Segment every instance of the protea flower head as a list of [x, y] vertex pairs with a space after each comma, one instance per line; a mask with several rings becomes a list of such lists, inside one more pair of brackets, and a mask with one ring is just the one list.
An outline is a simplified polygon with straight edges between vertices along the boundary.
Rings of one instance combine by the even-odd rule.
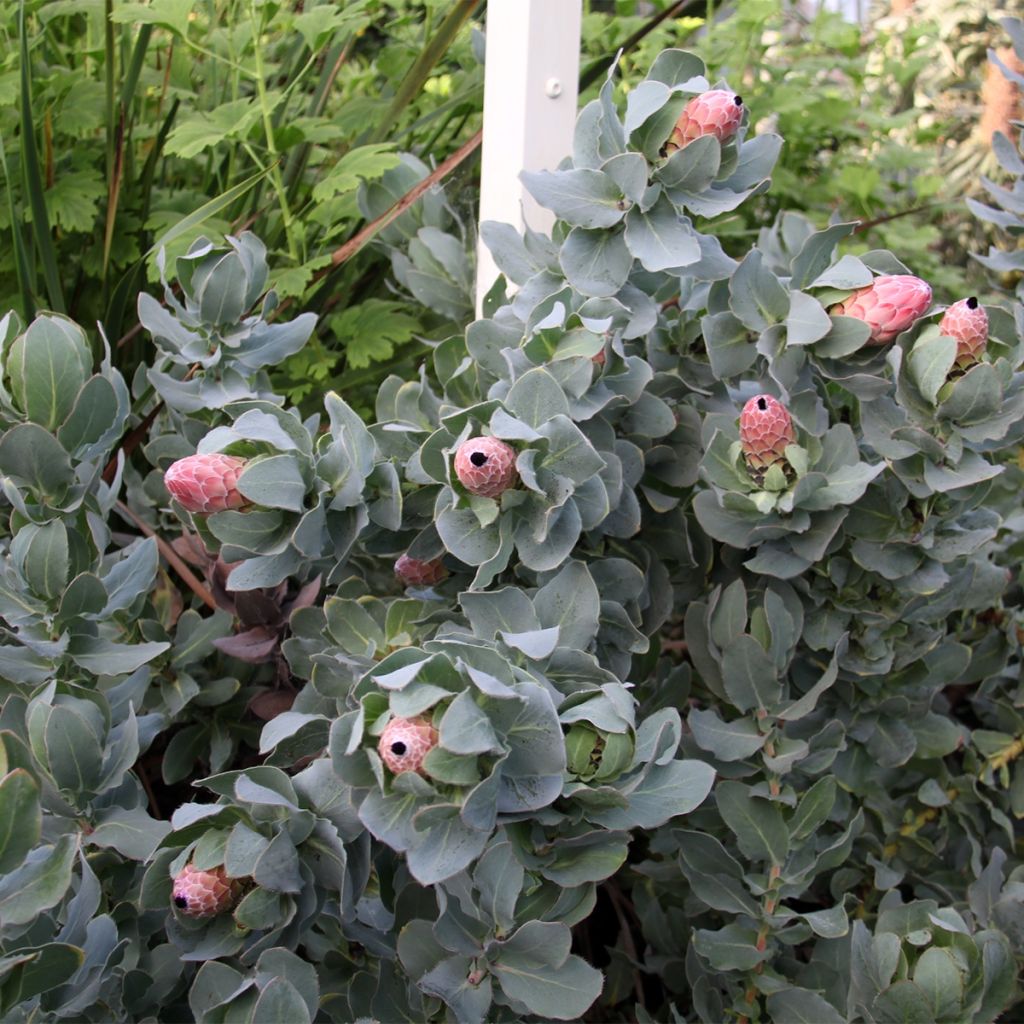
[[378, 752], [387, 768], [395, 774], [410, 771], [422, 774], [422, 765], [427, 753], [438, 743], [438, 733], [427, 718], [420, 717], [412, 719], [400, 718], [392, 718], [385, 727], [378, 744]]
[[193, 455], [174, 462], [164, 474], [164, 483], [171, 495], [189, 512], [205, 514], [240, 508], [247, 504], [247, 500], [236, 488], [237, 481], [247, 463], [245, 459], [218, 453]]
[[515, 464], [516, 452], [510, 445], [493, 437], [478, 437], [463, 442], [456, 451], [454, 465], [456, 475], [466, 490], [475, 495], [495, 498], [514, 485], [517, 479]]
[[772, 395], [762, 394], [752, 398], [744, 405], [740, 418], [740, 438], [742, 450], [747, 467], [754, 482], [760, 485], [771, 466], [778, 464], [785, 471], [790, 468], [785, 455], [785, 447], [796, 442], [796, 434], [790, 415], [784, 406]]
[[189, 863], [174, 879], [172, 901], [179, 912], [191, 917], [204, 918], [215, 916], [233, 907], [241, 891], [240, 882], [229, 878], [222, 867], [216, 867], [210, 870], [199, 870]]
[[974, 296], [952, 304], [945, 312], [939, 324], [940, 333], [957, 340], [957, 350], [956, 363], [964, 368], [978, 361], [987, 344], [989, 325], [987, 312]]
[[704, 135], [713, 135], [721, 142], [725, 142], [735, 134], [741, 122], [744, 108], [742, 98], [729, 90], [718, 89], [705, 92], [689, 101], [678, 119], [665, 148], [668, 153], [682, 148], [691, 141]]
[[930, 286], [924, 281], [912, 275], [884, 275], [876, 278], [872, 284], [855, 292], [841, 302], [831, 307], [830, 313], [857, 318], [867, 323], [872, 330], [867, 345], [875, 346], [887, 344], [926, 312], [931, 303], [932, 295]]
[[440, 558], [426, 561], [413, 558], [406, 554], [402, 554], [396, 561], [394, 565], [394, 571], [399, 580], [407, 586], [428, 586], [438, 583], [448, 575], [448, 571]]

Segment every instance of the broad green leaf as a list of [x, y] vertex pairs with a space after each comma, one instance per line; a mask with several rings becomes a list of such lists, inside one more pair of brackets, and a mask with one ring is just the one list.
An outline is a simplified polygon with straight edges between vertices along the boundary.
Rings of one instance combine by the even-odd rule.
[[773, 1024], [845, 1024], [846, 1016], [840, 1013], [818, 993], [802, 988], [788, 988], [768, 995], [767, 1002], [768, 1011]]
[[38, 843], [41, 831], [42, 818], [39, 800], [39, 787], [28, 771], [23, 768], [17, 768], [5, 774], [0, 783], [0, 874], [8, 874], [21, 865], [27, 855]]
[[741, 783], [732, 781], [721, 781], [714, 791], [719, 812], [726, 824], [735, 836], [742, 852], [750, 859], [781, 866], [785, 861], [789, 848], [789, 833], [778, 805], [752, 795], [749, 787]]

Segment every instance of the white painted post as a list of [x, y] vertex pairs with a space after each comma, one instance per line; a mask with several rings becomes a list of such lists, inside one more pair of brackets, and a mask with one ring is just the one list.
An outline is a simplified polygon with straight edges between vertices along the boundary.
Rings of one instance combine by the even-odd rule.
[[[552, 214], [537, 205], [522, 186], [518, 176], [521, 170], [553, 169], [571, 151], [578, 92], [581, 27], [581, 0], [489, 0], [487, 9], [481, 188], [479, 223], [490, 220], [509, 223], [521, 230], [526, 222], [533, 230], [548, 231], [555, 220]], [[484, 295], [500, 274], [483, 242], [478, 240], [476, 292], [478, 316]]]

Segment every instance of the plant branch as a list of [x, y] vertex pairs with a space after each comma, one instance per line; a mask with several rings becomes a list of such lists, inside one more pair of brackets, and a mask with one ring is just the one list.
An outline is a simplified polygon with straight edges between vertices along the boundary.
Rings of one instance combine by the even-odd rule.
[[167, 541], [162, 538], [123, 502], [119, 500], [115, 503], [115, 507], [122, 516], [132, 523], [146, 536], [154, 539], [161, 554], [182, 580], [210, 609], [216, 611], [218, 607], [211, 593], [188, 567]]

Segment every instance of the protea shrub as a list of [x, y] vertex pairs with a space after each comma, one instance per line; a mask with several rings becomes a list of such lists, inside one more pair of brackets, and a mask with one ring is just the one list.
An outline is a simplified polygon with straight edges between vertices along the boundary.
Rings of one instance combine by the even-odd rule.
[[[863, 251], [851, 225], [784, 212], [746, 253], [733, 229], [723, 250], [715, 218], [766, 192], [782, 139], [740, 131], [742, 103], [691, 54], [668, 49], [617, 110], [612, 82], [582, 110], [566, 164], [523, 179], [557, 220], [551, 235], [482, 226], [504, 276], [488, 291], [487, 315], [434, 345], [423, 366], [382, 382], [372, 418], [328, 388], [319, 409], [291, 409], [267, 371], [307, 341], [316, 319], [276, 304], [264, 245], [252, 235], [197, 241], [177, 260], [160, 259], [166, 291], [138, 302], [155, 360], [125, 382], [96, 338], [58, 314], [0, 320], [0, 486], [7, 535], [0, 549], [0, 1018], [13, 1021], [489, 1021], [982, 1022], [1019, 1019], [1024, 859], [1013, 829], [1024, 813], [1020, 453], [1024, 437], [1021, 304], [960, 300], [930, 323], [931, 289], [888, 251]], [[397, 274], [425, 299], [461, 309], [440, 263], [472, 280], [433, 191], [388, 228]], [[368, 217], [420, 179], [407, 156], [359, 192]], [[1019, 229], [1019, 182], [993, 190], [997, 219]], [[982, 258], [998, 274], [1020, 261], [1016, 250]], [[1024, 166], [1006, 142], [998, 148], [1012, 177]]]

